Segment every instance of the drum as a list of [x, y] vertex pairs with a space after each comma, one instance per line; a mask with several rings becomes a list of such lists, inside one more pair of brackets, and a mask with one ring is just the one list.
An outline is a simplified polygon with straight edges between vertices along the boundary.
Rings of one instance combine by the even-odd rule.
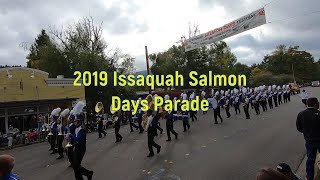
[[183, 115], [178, 115], [178, 120], [183, 120]]

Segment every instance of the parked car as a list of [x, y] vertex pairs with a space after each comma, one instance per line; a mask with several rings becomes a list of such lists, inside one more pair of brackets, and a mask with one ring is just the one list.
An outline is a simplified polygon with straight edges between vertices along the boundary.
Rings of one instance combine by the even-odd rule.
[[318, 81], [313, 81], [312, 83], [312, 87], [319, 87], [320, 86], [320, 82]]

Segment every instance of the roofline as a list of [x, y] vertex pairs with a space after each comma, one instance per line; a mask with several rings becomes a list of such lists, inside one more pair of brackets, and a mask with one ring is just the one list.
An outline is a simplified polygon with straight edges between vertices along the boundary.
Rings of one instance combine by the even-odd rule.
[[59, 99], [48, 99], [34, 100], [16, 101], [4, 102], [0, 102], [1, 108], [16, 107], [31, 106], [42, 105], [56, 103], [71, 102], [76, 100], [79, 98], [63, 98]]
[[0, 68], [0, 73], [2, 71], [15, 70], [20, 69], [24, 70], [28, 70], [40, 73], [45, 75], [49, 75], [50, 74], [46, 72], [41, 70], [31, 68], [23, 67], [8, 67], [4, 68]]

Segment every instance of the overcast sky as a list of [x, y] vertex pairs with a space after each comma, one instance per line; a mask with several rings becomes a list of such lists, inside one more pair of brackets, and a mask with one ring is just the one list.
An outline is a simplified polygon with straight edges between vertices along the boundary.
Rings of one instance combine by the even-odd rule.
[[261, 62], [264, 55], [273, 51], [278, 44], [293, 45], [299, 45], [301, 49], [311, 52], [317, 61], [320, 57], [319, 43], [320, 39], [320, 0], [314, 0], [245, 0], [241, 1], [227, 0], [105, 0], [53, 0], [0, 0], [0, 64], [19, 65], [25, 66], [27, 50], [22, 47], [32, 44], [36, 36], [40, 33], [41, 29], [47, 29], [50, 25], [59, 28], [76, 22], [85, 16], [93, 16], [97, 22], [103, 21], [104, 37], [111, 47], [118, 47], [124, 52], [136, 58], [136, 70], [145, 70], [145, 63], [144, 46], [148, 45], [149, 53], [164, 51], [177, 42], [183, 34], [188, 34], [188, 23], [198, 24], [201, 34], [238, 18], [260, 8], [266, 4], [271, 3], [265, 7], [267, 21], [269, 23], [238, 35], [226, 39], [226, 41], [236, 55], [239, 61], [248, 65]]

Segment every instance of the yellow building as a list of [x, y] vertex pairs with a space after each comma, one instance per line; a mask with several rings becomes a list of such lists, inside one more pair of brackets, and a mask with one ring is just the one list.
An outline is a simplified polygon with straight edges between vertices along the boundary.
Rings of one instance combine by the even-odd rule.
[[[12, 67], [8, 68], [0, 68], [0, 134], [7, 133], [9, 126], [20, 129], [20, 132], [35, 128], [38, 128], [39, 124], [41, 124], [39, 120], [39, 114], [46, 115], [51, 112], [53, 108], [59, 107], [62, 109], [71, 108], [74, 103], [79, 100], [85, 101], [85, 91], [84, 86], [77, 87], [73, 86], [74, 79], [66, 78], [59, 76], [56, 78], [48, 78], [49, 73], [35, 69], [19, 67]], [[79, 83], [83, 81], [80, 79]]]

